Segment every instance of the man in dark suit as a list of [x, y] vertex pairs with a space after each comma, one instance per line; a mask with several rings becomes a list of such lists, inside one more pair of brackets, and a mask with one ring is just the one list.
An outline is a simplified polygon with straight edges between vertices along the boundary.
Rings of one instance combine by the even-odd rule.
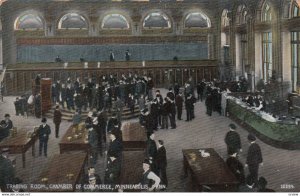
[[168, 100], [170, 104], [170, 111], [169, 115], [171, 127], [171, 129], [175, 129], [176, 127], [176, 108], [175, 101], [170, 99], [169, 97]]
[[3, 148], [5, 149], [1, 149], [0, 162], [0, 188], [2, 192], [6, 192], [10, 191], [9, 187], [6, 186], [10, 184], [10, 185], [15, 183], [15, 170], [12, 163], [8, 158], [9, 150], [8, 148]]
[[177, 96], [176, 94], [175, 102], [177, 110], [177, 118], [178, 120], [182, 120], [182, 115], [183, 101], [184, 103], [182, 92], [180, 92]]
[[163, 140], [158, 140], [158, 147], [157, 152], [156, 159], [157, 175], [160, 177], [162, 185], [164, 185], [166, 188], [168, 185], [168, 181], [166, 172], [167, 164], [166, 149], [165, 149]]
[[258, 181], [258, 192], [275, 192], [274, 190], [267, 188], [268, 181], [267, 183], [267, 181], [264, 177], [260, 177]]
[[10, 115], [9, 114], [5, 114], [4, 118], [5, 116], [6, 128], [7, 129], [9, 130], [13, 128], [13, 123], [10, 119]]
[[92, 165], [95, 165], [97, 163], [98, 153], [98, 138], [97, 133], [92, 124], [86, 124], [85, 126], [88, 131], [88, 142], [90, 146], [91, 154], [90, 158]]
[[205, 102], [207, 111], [206, 113], [210, 116], [212, 115], [213, 105], [213, 98], [211, 94], [209, 93], [206, 98]]
[[[102, 183], [101, 179], [99, 175], [95, 173], [95, 168], [93, 167], [89, 167], [88, 169], [88, 173], [84, 175], [82, 183], [84, 185], [89, 184], [89, 180], [90, 176], [95, 176], [96, 180], [96, 184], [102, 184]], [[83, 185], [82, 187], [84, 187]]]
[[238, 160], [237, 156], [237, 152], [232, 151], [230, 152], [229, 153], [229, 157], [226, 161], [226, 163], [228, 167], [239, 181], [240, 183], [244, 183], [245, 181], [244, 168], [242, 163]]
[[153, 123], [154, 125], [153, 121], [152, 116], [148, 110], [147, 108], [142, 111], [141, 112], [141, 125], [144, 126], [147, 131], [147, 138], [151, 137], [150, 136], [153, 132], [153, 126], [154, 128]]
[[169, 91], [166, 96], [172, 101], [176, 100], [175, 99], [175, 96], [172, 90], [172, 88], [169, 88]]
[[51, 134], [51, 130], [49, 125], [45, 123], [47, 122], [47, 120], [46, 118], [42, 118], [42, 125], [40, 125], [38, 129], [39, 139], [39, 156], [43, 155], [42, 154], [42, 150], [44, 149], [44, 156], [47, 157], [47, 151], [49, 136]]
[[157, 173], [156, 162], [155, 162], [157, 154], [157, 148], [155, 140], [155, 135], [156, 134], [152, 133], [149, 138], [147, 142], [147, 156], [149, 159], [151, 163], [151, 168], [153, 172]]
[[256, 142], [256, 138], [253, 134], [249, 134], [248, 137], [248, 141], [250, 142], [250, 146], [248, 150], [246, 162], [245, 167], [249, 167], [249, 172], [255, 181], [257, 184], [258, 176], [259, 165], [263, 166], [263, 160], [261, 151], [260, 147]]
[[244, 184], [240, 185], [238, 188], [238, 192], [256, 192], [257, 190], [258, 189], [254, 188], [254, 184], [255, 185], [253, 177], [250, 175], [248, 175]]
[[227, 146], [227, 151], [229, 155], [231, 153], [229, 152], [234, 152], [238, 153], [239, 151], [242, 152], [240, 136], [239, 135], [235, 130], [236, 130], [236, 126], [234, 124], [230, 124], [229, 126], [230, 130], [226, 135], [225, 138], [225, 142]]
[[59, 108], [59, 105], [57, 105], [55, 110], [54, 113], [53, 122], [55, 125], [55, 135], [57, 139], [59, 136], [59, 129], [62, 118], [62, 114]]
[[111, 62], [115, 61], [115, 57], [113, 51], [111, 49], [110, 54], [110, 60]]
[[7, 137], [8, 137], [10, 132], [9, 129], [5, 128], [7, 127], [5, 120], [2, 120], [0, 123], [0, 142]]
[[174, 91], [175, 97], [179, 94], [180, 90], [180, 86], [177, 81], [174, 86]]
[[109, 145], [107, 154], [108, 156], [108, 158], [111, 154], [114, 155], [116, 154], [117, 157], [121, 157], [123, 149], [123, 146], [120, 140], [118, 139], [117, 138], [117, 133], [115, 131], [111, 131], [110, 133], [109, 131], [109, 136], [110, 140], [111, 140]]
[[188, 121], [192, 120], [192, 106], [193, 108], [192, 94], [188, 94], [188, 95], [185, 101], [186, 113], [186, 119], [187, 117], [186, 121]]
[[119, 183], [120, 179], [121, 169], [121, 163], [119, 155], [115, 152], [110, 152], [112, 153], [108, 154], [107, 165], [105, 172], [104, 179], [104, 184], [111, 185], [112, 188], [115, 188], [115, 185]]

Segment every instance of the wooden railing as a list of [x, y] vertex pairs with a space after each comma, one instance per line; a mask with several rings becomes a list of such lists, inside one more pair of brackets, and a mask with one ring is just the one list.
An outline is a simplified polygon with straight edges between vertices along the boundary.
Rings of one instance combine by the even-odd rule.
[[100, 68], [97, 67], [97, 62], [89, 63], [89, 68], [84, 68], [83, 63], [68, 63], [68, 67], [64, 68], [62, 63], [25, 64], [8, 65], [7, 72], [4, 80], [8, 95], [19, 95], [31, 90], [31, 81], [35, 78], [37, 74], [41, 74], [41, 78], [51, 78], [53, 82], [59, 79], [63, 82], [69, 77], [74, 81], [78, 76], [85, 84], [90, 76], [97, 82], [102, 75], [115, 74], [119, 80], [123, 74], [127, 74], [130, 72], [133, 74], [151, 76], [153, 79], [156, 88], [167, 88], [176, 82], [177, 82], [182, 86], [192, 76], [195, 84], [203, 79], [210, 80], [219, 76], [216, 66], [217, 62], [213, 60], [205, 60], [203, 61], [156, 61], [146, 62], [144, 67], [142, 62], [107, 62], [101, 63]]

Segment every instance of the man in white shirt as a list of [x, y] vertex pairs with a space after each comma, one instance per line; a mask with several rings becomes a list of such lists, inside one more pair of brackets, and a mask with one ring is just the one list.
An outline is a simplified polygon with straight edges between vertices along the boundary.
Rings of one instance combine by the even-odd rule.
[[140, 184], [143, 186], [148, 186], [148, 191], [153, 191], [158, 188], [159, 185], [161, 180], [160, 179], [155, 173], [150, 170], [150, 163], [148, 159], [145, 159], [143, 163], [143, 169], [144, 171], [142, 179]]

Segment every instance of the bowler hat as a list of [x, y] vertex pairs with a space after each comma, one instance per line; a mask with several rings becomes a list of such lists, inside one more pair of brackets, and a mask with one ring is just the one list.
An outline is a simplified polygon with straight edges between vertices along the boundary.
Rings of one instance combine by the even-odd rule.
[[235, 131], [236, 127], [235, 124], [231, 124], [233, 123], [229, 124], [229, 128], [232, 129], [234, 129]]
[[48, 122], [46, 121], [48, 120], [44, 117], [45, 118], [42, 118], [41, 122], [44, 123]]
[[150, 163], [149, 159], [146, 159], [142, 162], [149, 165], [150, 165]]
[[5, 117], [10, 117], [10, 115], [9, 114], [5, 114], [4, 118]]
[[256, 138], [253, 134], [249, 134], [248, 136], [248, 140], [251, 141], [255, 141], [256, 139]]

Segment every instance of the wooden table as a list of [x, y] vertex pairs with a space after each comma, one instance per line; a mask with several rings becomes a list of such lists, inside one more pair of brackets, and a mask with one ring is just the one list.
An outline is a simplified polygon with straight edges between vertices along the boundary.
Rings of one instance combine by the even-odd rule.
[[38, 135], [37, 133], [33, 134], [31, 138], [28, 138], [28, 131], [24, 129], [20, 129], [15, 136], [10, 136], [6, 138], [1, 142], [0, 143], [0, 149], [5, 148], [9, 148], [11, 154], [22, 154], [22, 164], [24, 169], [26, 165], [26, 153], [31, 146], [32, 148], [32, 155], [34, 158], [35, 154], [35, 144], [38, 139]]
[[210, 153], [210, 156], [205, 158], [201, 156], [199, 149], [183, 149], [182, 152], [183, 152], [184, 172], [186, 175], [189, 174], [190, 180], [192, 186], [191, 191], [204, 191], [206, 186], [207, 187], [211, 188], [211, 192], [215, 192], [236, 191], [239, 182], [233, 174], [229, 169], [224, 161], [213, 148], [209, 148], [207, 149], [202, 149], [206, 152]]
[[[59, 144], [60, 150], [60, 154], [67, 152], [74, 151], [82, 151], [89, 152], [90, 146], [87, 140], [88, 133], [84, 126], [84, 125], [75, 132], [80, 133], [82, 133], [82, 135], [80, 138], [76, 139], [75, 140], [74, 135], [77, 133], [74, 133], [74, 127], [76, 130], [76, 126], [71, 125], [68, 129], [65, 134], [61, 140]], [[72, 137], [72, 139], [68, 141], [68, 137]]]
[[[121, 185], [130, 185], [139, 184], [141, 181], [143, 173], [143, 162], [145, 158], [145, 151], [141, 151], [140, 150], [136, 151], [123, 151], [122, 165], [121, 169], [120, 182]], [[141, 190], [126, 189], [123, 191], [139, 191]]]
[[[81, 178], [84, 173], [84, 169], [87, 159], [87, 153], [83, 152], [72, 152], [70, 153], [58, 154], [51, 158], [47, 165], [44, 169], [39, 177], [35, 182], [31, 184], [30, 191], [39, 192], [71, 192], [76, 190], [76, 185], [80, 183]], [[47, 177], [47, 182], [41, 180]], [[72, 177], [68, 177], [71, 173]], [[33, 188], [34, 184], [36, 187]]]
[[143, 127], [138, 123], [128, 123], [126, 124], [125, 124], [123, 129], [122, 132], [123, 143], [123, 147], [125, 151], [130, 150], [143, 150], [147, 147], [146, 146], [147, 137], [145, 128]]

